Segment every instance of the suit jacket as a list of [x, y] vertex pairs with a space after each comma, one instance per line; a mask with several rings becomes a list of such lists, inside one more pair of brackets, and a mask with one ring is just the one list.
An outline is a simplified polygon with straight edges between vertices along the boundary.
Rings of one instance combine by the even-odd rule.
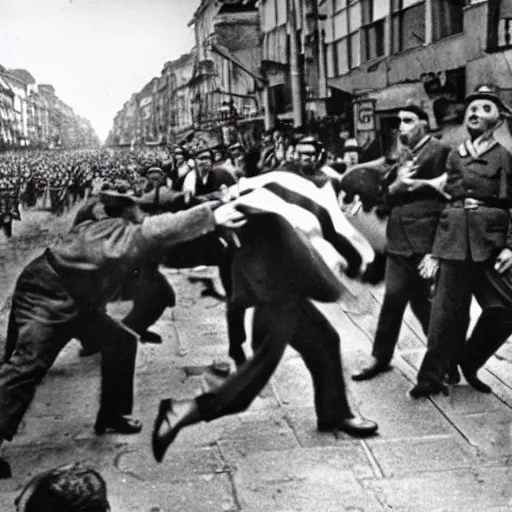
[[235, 253], [232, 267], [233, 289], [231, 300], [238, 305], [249, 308], [257, 303], [280, 301], [292, 297], [309, 298], [325, 302], [337, 301], [344, 288], [324, 261], [312, 247], [306, 236], [295, 229], [281, 216], [273, 214], [262, 214], [253, 217], [240, 231], [241, 246]]
[[[437, 191], [429, 187], [391, 197], [390, 202], [391, 207], [387, 227], [387, 253], [408, 256], [415, 254], [426, 254], [431, 251], [438, 222], [446, 201]], [[425, 144], [413, 153], [418, 167], [415, 177], [421, 179], [433, 179], [445, 173], [445, 165], [450, 149], [432, 136]]]
[[[448, 179], [446, 190], [454, 199], [445, 208], [440, 218], [432, 253], [439, 258], [454, 260], [467, 260], [481, 262], [495, 255], [506, 245], [510, 219], [508, 209], [512, 203], [512, 194], [510, 174], [512, 161], [510, 153], [501, 145], [494, 141], [487, 150], [478, 155], [472, 154], [464, 149], [464, 144], [450, 153], [447, 165]], [[461, 204], [464, 198], [476, 198], [488, 204], [474, 209], [465, 209]]]

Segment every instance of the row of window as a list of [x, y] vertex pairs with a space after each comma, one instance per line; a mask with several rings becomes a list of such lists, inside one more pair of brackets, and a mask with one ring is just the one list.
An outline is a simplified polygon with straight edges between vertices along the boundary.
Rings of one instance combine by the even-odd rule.
[[431, 30], [430, 39], [435, 41], [463, 31], [463, 12], [464, 0], [431, 0], [430, 20], [427, 20], [426, 1], [421, 0], [326, 0], [328, 17], [325, 23], [325, 40], [327, 47], [327, 72], [329, 77], [341, 75], [363, 63], [385, 55], [386, 51], [386, 24], [389, 24], [390, 53], [395, 54], [424, 44], [426, 40], [426, 31], [427, 21], [430, 22]]

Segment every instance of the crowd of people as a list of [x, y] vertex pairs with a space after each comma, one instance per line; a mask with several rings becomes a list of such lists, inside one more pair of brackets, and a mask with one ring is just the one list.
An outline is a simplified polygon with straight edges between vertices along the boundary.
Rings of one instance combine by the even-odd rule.
[[[217, 388], [189, 401], [162, 400], [155, 421], [151, 448], [158, 462], [183, 427], [246, 410], [271, 377], [288, 344], [298, 350], [312, 376], [318, 430], [339, 430], [358, 437], [375, 435], [379, 425], [353, 411], [347, 399], [341, 359], [339, 334], [309, 299], [336, 302], [343, 290], [314, 248], [313, 238], [320, 234], [335, 250], [340, 268], [350, 277], [376, 282], [370, 270], [377, 249], [346, 221], [341, 209], [360, 200], [363, 211], [387, 217], [385, 288], [370, 364], [352, 377], [357, 381], [371, 379], [389, 370], [407, 304], [411, 306], [427, 338], [427, 351], [410, 396], [418, 398], [449, 392], [449, 386], [460, 381], [459, 367], [468, 383], [480, 393], [492, 390], [476, 373], [512, 333], [511, 312], [512, 304], [512, 232], [509, 212], [512, 207], [512, 112], [492, 89], [484, 86], [467, 97], [465, 121], [469, 139], [452, 149], [430, 134], [428, 115], [419, 104], [405, 103], [398, 113], [398, 150], [394, 155], [359, 164], [360, 150], [355, 140], [347, 139], [340, 155], [330, 154], [315, 135], [297, 129], [290, 139], [277, 130], [265, 132], [250, 148], [241, 140], [226, 147], [203, 141], [161, 149], [4, 154], [4, 175], [16, 181], [21, 201], [33, 201], [28, 190], [40, 191], [51, 184], [75, 198], [85, 198], [67, 235], [22, 269], [14, 293], [4, 357], [0, 370], [0, 442], [13, 438], [38, 385], [68, 341], [74, 336], [82, 342], [85, 353], [102, 352], [100, 407], [94, 428], [97, 435], [113, 432], [135, 435], [143, 424], [132, 416], [134, 372], [138, 341], [160, 343], [162, 338], [149, 328], [176, 299], [171, 286], [159, 271], [159, 264], [175, 266], [217, 265], [226, 292], [229, 351], [237, 371]], [[105, 306], [130, 280], [136, 283], [127, 293], [133, 302], [132, 311], [119, 323], [107, 315]], [[312, 234], [311, 240], [293, 235], [301, 219], [286, 218], [286, 201], [307, 212]], [[252, 338], [253, 355], [248, 360], [242, 347], [245, 340], [244, 316], [247, 307], [255, 307]], [[477, 299], [483, 310], [468, 341], [471, 298]], [[10, 476], [9, 463], [1, 458], [0, 476]]]

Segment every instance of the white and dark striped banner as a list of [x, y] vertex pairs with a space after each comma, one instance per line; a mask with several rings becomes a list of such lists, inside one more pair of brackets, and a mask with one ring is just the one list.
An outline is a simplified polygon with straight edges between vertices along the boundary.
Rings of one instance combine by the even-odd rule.
[[241, 179], [238, 185], [231, 187], [232, 197], [235, 192], [241, 196], [233, 202], [249, 215], [261, 213], [273, 213], [281, 216], [296, 229], [305, 234], [313, 247], [338, 278], [340, 268], [350, 276], [361, 275], [369, 264], [374, 261], [375, 254], [370, 244], [359, 231], [351, 225], [341, 210], [331, 183], [326, 181], [319, 185], [308, 179], [288, 171], [274, 171], [254, 177]]

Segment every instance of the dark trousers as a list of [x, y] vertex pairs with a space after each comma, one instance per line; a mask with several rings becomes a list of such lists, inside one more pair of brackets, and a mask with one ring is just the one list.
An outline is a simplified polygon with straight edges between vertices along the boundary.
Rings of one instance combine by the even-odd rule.
[[107, 416], [131, 414], [133, 405], [133, 385], [137, 345], [137, 339], [120, 324], [104, 314], [96, 311], [84, 311], [71, 321], [56, 323], [46, 323], [33, 319], [23, 311], [11, 311], [8, 332], [8, 337], [4, 362], [0, 366], [0, 438], [10, 440], [16, 433], [20, 423], [35, 394], [36, 387], [42, 380], [64, 346], [73, 338], [85, 333], [87, 337], [99, 340], [101, 353], [101, 379], [100, 414]]
[[[508, 287], [505, 280], [493, 270], [494, 258], [483, 262], [441, 260], [438, 273], [433, 301], [426, 353], [418, 374], [418, 381], [442, 381], [450, 360], [465, 359], [471, 357], [473, 366], [484, 364], [488, 358], [504, 341], [512, 331], [512, 324], [510, 320], [512, 301], [512, 289]], [[467, 345], [465, 344], [467, 330], [469, 325], [471, 301], [473, 294], [484, 310]], [[491, 325], [498, 320], [505, 320], [501, 325]], [[471, 356], [465, 355], [469, 349]]]
[[123, 324], [129, 327], [139, 334], [143, 333], [160, 318], [167, 307], [173, 307], [175, 304], [175, 294], [173, 289], [165, 277], [159, 272], [158, 263], [153, 263], [143, 266], [139, 272], [133, 297], [133, 305], [131, 310], [123, 320]]
[[372, 354], [379, 362], [387, 363], [391, 361], [398, 339], [406, 307], [409, 302], [413, 312], [419, 321], [425, 334], [427, 334], [430, 316], [431, 305], [430, 296], [430, 282], [419, 276], [418, 265], [423, 256], [421, 255], [404, 256], [388, 254], [386, 263], [385, 278], [385, 293], [379, 316], [376, 334], [374, 340]]
[[[159, 272], [157, 263], [152, 263], [141, 268], [138, 272], [134, 281], [130, 287], [130, 293], [133, 303], [131, 310], [121, 322], [138, 334], [142, 334], [160, 318], [167, 307], [173, 307], [175, 304], [175, 294], [173, 289], [165, 277]], [[84, 348], [93, 350], [98, 347], [98, 343], [102, 339], [93, 333], [86, 331], [76, 335]]]
[[219, 275], [226, 294], [226, 311], [229, 347], [229, 355], [238, 366], [242, 365], [247, 359], [243, 349], [243, 345], [246, 340], [246, 333], [244, 323], [246, 308], [236, 304], [231, 300], [232, 296], [232, 271], [233, 255], [230, 253], [225, 253], [225, 258], [223, 262], [219, 264]]
[[334, 424], [336, 420], [352, 416], [348, 402], [342, 368], [339, 341], [339, 336], [327, 320], [308, 299], [291, 298], [278, 302], [256, 304], [253, 325], [253, 343], [254, 355], [218, 388], [197, 398], [197, 403], [202, 421], [210, 421], [219, 417], [244, 411], [268, 382], [275, 370], [288, 344], [300, 353], [312, 377], [315, 396], [315, 405], [318, 421]]

